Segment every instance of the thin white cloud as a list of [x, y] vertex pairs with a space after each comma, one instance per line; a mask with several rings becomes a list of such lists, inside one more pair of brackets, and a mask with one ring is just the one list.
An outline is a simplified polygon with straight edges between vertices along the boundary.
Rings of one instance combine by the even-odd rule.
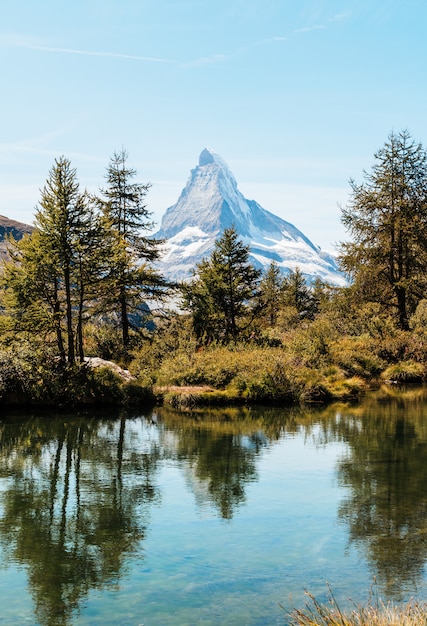
[[[288, 37], [279, 35], [266, 38], [252, 43], [246, 46], [242, 47], [230, 54], [224, 54], [218, 53], [188, 61], [181, 61], [174, 59], [137, 55], [115, 52], [90, 50], [75, 48], [59, 47], [44, 45], [32, 38], [16, 34], [0, 33], [0, 46], [7, 47], [16, 47], [45, 52], [51, 54], [63, 54], [98, 57], [103, 58], [113, 58], [148, 63], [153, 63], [174, 65], [185, 69], [190, 68], [205, 67], [223, 63], [235, 57], [246, 53], [251, 49], [261, 46], [288, 41]], [[316, 25], [311, 27], [302, 28], [294, 31], [294, 33], [303, 33], [323, 29], [323, 25]]]
[[0, 46], [22, 48], [55, 54], [63, 54], [89, 56], [104, 58], [113, 58], [150, 63], [154, 63], [174, 65], [183, 68], [202, 67], [222, 63], [239, 55], [248, 51], [256, 46], [272, 44], [276, 42], [282, 42], [288, 39], [284, 36], [274, 36], [255, 42], [234, 52], [229, 54], [225, 54], [219, 53], [206, 56], [187, 61], [182, 61], [174, 59], [129, 54], [116, 52], [91, 50], [43, 45], [41, 42], [29, 37], [16, 34], [0, 33]]
[[297, 34], [311, 32], [319, 30], [324, 30], [325, 26], [320, 24], [316, 24], [316, 25], [295, 29], [293, 32]]
[[34, 39], [18, 35], [0, 34], [0, 46], [7, 47], [16, 47], [43, 52], [57, 54], [64, 54], [99, 57], [104, 58], [114, 58], [149, 63], [153, 63], [174, 65], [187, 68], [192, 67], [212, 65], [226, 60], [228, 57], [223, 54], [216, 54], [186, 62], [179, 61], [175, 59], [128, 54], [115, 52], [90, 50], [74, 48], [56, 47], [35, 43]]
[[163, 58], [133, 55], [111, 52], [93, 51], [76, 49], [45, 46], [32, 45], [30, 46], [25, 46], [34, 50], [38, 50], [51, 53], [58, 53], [91, 56], [116, 58], [148, 62], [172, 64], [176, 64], [177, 61]]
[[328, 21], [332, 23], [339, 22], [345, 20], [351, 16], [351, 11], [347, 11], [336, 14], [328, 20]]
[[281, 42], [288, 41], [288, 37], [282, 36], [271, 36], [273, 37], [266, 38], [258, 41], [252, 44], [252, 47], [256, 46], [273, 44], [277, 42]]
[[[313, 25], [300, 28], [293, 31], [294, 34], [300, 34], [307, 33], [320, 30], [324, 30], [328, 27], [323, 24], [318, 23]], [[343, 21], [347, 19], [351, 16], [351, 11], [347, 11], [339, 13], [334, 15], [326, 20], [328, 24], [335, 24]]]
[[[290, 37], [284, 36], [273, 36], [252, 43], [242, 47], [230, 54], [214, 54], [187, 61], [166, 58], [127, 54], [118, 52], [102, 51], [44, 45], [32, 38], [18, 34], [0, 33], [0, 46], [7, 47], [19, 47], [49, 53], [89, 56], [104, 58], [113, 58], [147, 63], [168, 64], [183, 68], [191, 68], [211, 66], [224, 62], [247, 52], [255, 47], [288, 41]], [[303, 34], [327, 28], [321, 24], [313, 25], [293, 30], [293, 34]], [[327, 21], [330, 23], [341, 21], [349, 16], [349, 13], [342, 12], [335, 15]]]
[[288, 41], [288, 38], [284, 36], [273, 36], [271, 37], [252, 42], [249, 44], [238, 49], [235, 54], [230, 56], [238, 56], [246, 54], [252, 50], [258, 48], [265, 46], [270, 46], [270, 45], [283, 42]]
[[68, 54], [90, 56], [116, 58], [130, 60], [145, 62], [171, 64], [180, 64], [176, 60], [158, 57], [144, 56], [105, 51], [101, 51], [61, 47], [56, 47], [42, 44], [40, 40], [16, 33], [0, 33], [0, 47], [7, 47], [22, 48], [50, 53]]

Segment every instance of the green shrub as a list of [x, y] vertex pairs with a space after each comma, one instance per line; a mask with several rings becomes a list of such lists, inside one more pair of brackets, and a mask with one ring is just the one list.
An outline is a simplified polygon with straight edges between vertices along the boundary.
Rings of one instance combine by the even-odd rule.
[[420, 333], [427, 333], [427, 299], [422, 299], [418, 304], [415, 312], [410, 320], [410, 328]]
[[91, 370], [88, 374], [92, 384], [88, 385], [93, 395], [97, 400], [106, 402], [111, 401], [116, 402], [122, 399], [123, 395], [122, 387], [123, 381], [119, 374], [115, 372], [109, 367], [98, 367]]
[[136, 382], [131, 381], [123, 384], [121, 391], [124, 404], [128, 405], [134, 405], [153, 404], [156, 400], [152, 385], [148, 382], [144, 384], [140, 381]]
[[117, 355], [121, 355], [123, 351], [123, 344], [121, 334], [119, 329], [110, 323], [104, 323], [100, 322], [87, 325], [85, 331], [85, 351], [87, 355], [101, 358], [105, 360], [112, 360], [117, 359]]
[[86, 364], [64, 365], [60, 360], [45, 353], [32, 350], [28, 347], [20, 346], [20, 349], [10, 350], [0, 350], [0, 401], [6, 404], [27, 404], [43, 406], [53, 406], [57, 408], [99, 404], [129, 404], [153, 402], [152, 380], [142, 378], [137, 381], [126, 381], [109, 367], [90, 368]]
[[385, 363], [376, 353], [377, 343], [367, 335], [359, 337], [354, 337], [348, 336], [338, 341], [334, 342], [331, 352], [332, 361], [342, 369], [350, 376], [355, 376], [367, 379], [377, 378], [381, 373], [385, 367]]
[[183, 388], [183, 390], [176, 389], [165, 393], [163, 399], [164, 403], [169, 405], [178, 410], [191, 410], [197, 407], [212, 406], [227, 406], [244, 403], [242, 397], [229, 392], [228, 390], [206, 390], [202, 389], [198, 390], [194, 389], [190, 390]]
[[287, 339], [283, 338], [283, 343], [286, 347], [288, 354], [293, 358], [294, 362], [313, 369], [325, 366], [331, 361], [330, 353], [332, 343], [336, 335], [336, 330], [325, 317], [320, 317], [312, 322], [306, 322], [303, 326], [288, 334]]
[[27, 352], [22, 350], [4, 350], [0, 352], [0, 399], [8, 399], [22, 402], [29, 399], [31, 392], [31, 388], [37, 380], [37, 367], [34, 367], [34, 356]]
[[411, 360], [405, 361], [389, 366], [383, 373], [382, 376], [383, 379], [398, 383], [417, 383], [422, 382], [425, 378], [426, 370], [423, 364]]
[[285, 370], [284, 364], [278, 361], [276, 361], [271, 368], [262, 374], [260, 378], [254, 380], [250, 380], [247, 385], [247, 395], [248, 399], [258, 402], [272, 402], [291, 403], [298, 399], [295, 385]]
[[394, 331], [393, 333], [383, 337], [378, 344], [377, 351], [378, 356], [387, 363], [396, 363], [407, 357], [409, 344], [411, 341], [411, 333], [406, 331]]

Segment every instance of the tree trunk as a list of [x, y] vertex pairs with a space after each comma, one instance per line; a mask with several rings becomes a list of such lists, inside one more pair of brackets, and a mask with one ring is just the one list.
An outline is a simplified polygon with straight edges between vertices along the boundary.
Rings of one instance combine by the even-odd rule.
[[120, 299], [121, 311], [122, 333], [123, 348], [127, 348], [129, 341], [129, 322], [128, 315], [126, 298], [124, 294], [122, 294]]
[[80, 364], [84, 362], [84, 356], [83, 333], [83, 315], [84, 293], [84, 289], [82, 283], [80, 287], [79, 302], [78, 319], [76, 332], [77, 346]]
[[397, 301], [399, 322], [400, 328], [403, 330], [409, 330], [409, 324], [407, 312], [406, 299], [406, 289], [402, 287], [396, 287], [395, 292], [397, 297]]
[[64, 271], [64, 277], [66, 296], [67, 327], [68, 361], [70, 364], [74, 364], [75, 360], [74, 337], [73, 329], [72, 324], [72, 309], [71, 296], [70, 275], [70, 271], [68, 266]]
[[61, 362], [65, 364], [66, 360], [66, 354], [64, 346], [61, 328], [61, 317], [60, 304], [57, 296], [57, 292], [55, 288], [54, 301], [54, 305], [53, 310], [54, 316], [55, 330], [57, 339], [57, 343], [59, 355]]

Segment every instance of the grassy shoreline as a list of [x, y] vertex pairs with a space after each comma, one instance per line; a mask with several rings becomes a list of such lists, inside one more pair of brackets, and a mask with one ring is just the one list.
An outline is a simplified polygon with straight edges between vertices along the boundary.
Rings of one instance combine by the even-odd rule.
[[168, 351], [158, 349], [155, 343], [147, 343], [133, 353], [127, 363], [108, 361], [92, 356], [83, 363], [71, 366], [60, 364], [55, 357], [25, 349], [0, 351], [0, 406], [46, 406], [59, 407], [107, 405], [118, 406], [144, 406], [163, 403], [178, 409], [190, 409], [194, 407], [236, 405], [266, 405], [287, 406], [313, 404], [326, 404], [337, 401], [356, 401], [360, 396], [384, 383], [409, 384], [427, 381], [427, 362], [424, 352], [417, 343], [417, 352], [410, 350], [407, 335], [386, 351], [383, 342], [376, 344], [346, 337], [333, 341], [319, 343], [312, 338], [304, 343], [299, 335], [277, 347], [245, 343], [227, 346], [219, 345], [198, 349], [193, 345], [179, 345]]
[[289, 626], [427, 626], [427, 603], [411, 600], [404, 604], [396, 604], [392, 602], [384, 602], [378, 598], [372, 598], [365, 606], [354, 606], [350, 611], [341, 609], [331, 589], [329, 588], [329, 599], [327, 604], [321, 603], [310, 593], [306, 591], [308, 601], [303, 609], [294, 609], [289, 612], [285, 609]]
[[277, 406], [324, 405], [338, 401], [355, 401], [366, 392], [379, 386], [379, 381], [365, 381], [353, 377], [347, 381], [341, 381], [334, 392], [318, 386], [307, 391], [304, 387], [288, 384], [284, 387], [271, 381], [266, 385], [259, 384], [249, 390], [245, 383], [243, 389], [232, 384], [224, 387], [216, 387], [208, 384], [198, 385], [165, 385], [149, 384], [145, 381], [125, 380], [108, 367], [103, 367], [94, 372], [77, 369], [56, 375], [51, 372], [35, 381], [29, 378], [25, 380], [12, 380], [0, 390], [0, 406], [15, 408], [89, 408], [99, 406], [141, 406], [166, 405], [174, 409], [183, 410], [190, 410], [197, 407], [252, 406], [263, 405]]

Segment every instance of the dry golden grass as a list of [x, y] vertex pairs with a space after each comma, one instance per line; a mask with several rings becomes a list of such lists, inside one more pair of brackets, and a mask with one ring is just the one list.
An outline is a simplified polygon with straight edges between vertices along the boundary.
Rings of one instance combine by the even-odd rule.
[[331, 590], [329, 588], [329, 600], [328, 604], [319, 603], [313, 595], [306, 592], [310, 600], [303, 609], [295, 609], [288, 615], [291, 626], [427, 626], [427, 604], [414, 601], [409, 602], [403, 605], [398, 605], [390, 602], [384, 604], [380, 599], [369, 605], [360, 607], [358, 606], [348, 611], [342, 611], [339, 606]]

